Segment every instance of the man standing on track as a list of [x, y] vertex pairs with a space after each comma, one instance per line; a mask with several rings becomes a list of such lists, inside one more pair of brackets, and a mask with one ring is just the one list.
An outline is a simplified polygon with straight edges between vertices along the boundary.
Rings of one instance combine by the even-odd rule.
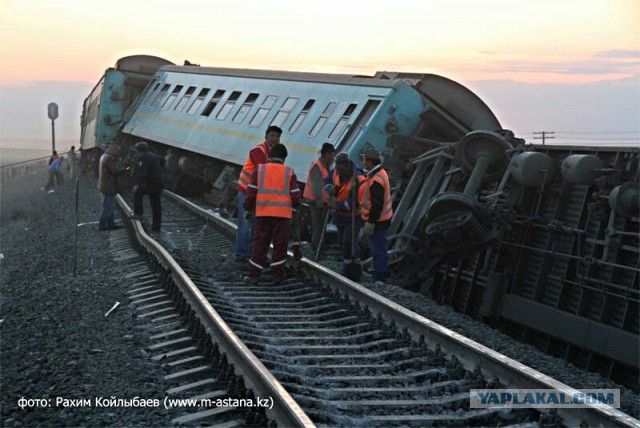
[[265, 141], [259, 145], [255, 146], [250, 152], [238, 179], [237, 192], [237, 212], [238, 218], [237, 222], [236, 245], [235, 261], [243, 266], [249, 259], [251, 252], [253, 221], [247, 221], [244, 216], [245, 212], [244, 203], [247, 196], [248, 186], [253, 178], [258, 165], [266, 164], [270, 156], [271, 148], [280, 142], [280, 137], [282, 133], [282, 129], [276, 126], [269, 126], [266, 131], [265, 136]]
[[363, 235], [368, 237], [370, 250], [374, 263], [374, 282], [379, 283], [385, 283], [388, 278], [387, 234], [393, 213], [389, 179], [381, 164], [381, 153], [374, 149], [370, 149], [365, 152], [364, 161], [364, 166], [367, 171], [367, 178], [364, 191], [362, 204], [362, 219], [365, 223], [363, 227]]
[[152, 231], [160, 231], [161, 225], [161, 193], [163, 188], [162, 179], [162, 165], [160, 159], [154, 154], [149, 151], [149, 145], [145, 142], [139, 142], [134, 145], [138, 158], [138, 162], [133, 190], [134, 196], [134, 207], [133, 218], [141, 219], [143, 214], [143, 199], [145, 194], [149, 194], [152, 212]]
[[103, 203], [99, 223], [99, 230], [106, 230], [115, 229], [121, 227], [116, 225], [114, 219], [114, 210], [115, 196], [119, 191], [117, 181], [118, 176], [128, 171], [128, 168], [122, 168], [118, 166], [117, 159], [120, 155], [120, 147], [111, 143], [104, 154], [100, 157], [99, 164], [99, 182], [98, 189], [103, 195]]
[[311, 164], [304, 190], [303, 198], [308, 202], [312, 226], [312, 241], [313, 247], [317, 252], [321, 237], [324, 232], [322, 229], [328, 208], [329, 199], [329, 195], [325, 188], [325, 182], [328, 181], [329, 173], [335, 157], [335, 149], [333, 145], [328, 143], [324, 143], [320, 152], [320, 157]]
[[358, 201], [362, 200], [365, 178], [362, 171], [352, 162], [347, 153], [339, 153], [335, 159], [335, 168], [331, 175], [331, 185], [328, 185], [329, 193], [335, 198], [336, 210], [333, 221], [337, 228], [343, 263], [340, 273], [352, 280], [356, 281], [360, 280], [358, 272], [353, 272], [348, 269], [350, 264], [360, 266], [359, 249], [353, 239], [358, 237], [362, 223]]
[[269, 247], [273, 242], [273, 248], [270, 266], [274, 284], [280, 284], [284, 278], [284, 270], [287, 254], [290, 221], [294, 210], [301, 202], [300, 191], [293, 168], [288, 167], [283, 163], [287, 156], [287, 148], [281, 144], [276, 144], [271, 149], [271, 156], [268, 163], [259, 165], [250, 184], [244, 206], [248, 220], [255, 213], [255, 232], [253, 237], [251, 258], [249, 261], [247, 282], [257, 284], [264, 268]]

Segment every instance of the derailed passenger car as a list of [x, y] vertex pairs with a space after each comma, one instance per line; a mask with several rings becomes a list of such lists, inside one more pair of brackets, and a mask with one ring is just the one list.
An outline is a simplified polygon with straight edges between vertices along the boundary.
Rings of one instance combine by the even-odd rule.
[[637, 388], [639, 333], [638, 150], [633, 148], [533, 146], [504, 129], [484, 102], [463, 86], [444, 77], [428, 74], [385, 72], [364, 76], [165, 65], [145, 76], [146, 90], [140, 85], [109, 86], [108, 72], [87, 100], [83, 117], [82, 150], [88, 150], [94, 134], [96, 149], [114, 137], [127, 148], [140, 140], [146, 141], [166, 160], [165, 185], [185, 195], [203, 195], [213, 202], [230, 206], [239, 172], [250, 149], [262, 141], [267, 125], [278, 125], [284, 130], [282, 141], [289, 149], [288, 163], [302, 181], [323, 142], [330, 142], [360, 163], [360, 155], [371, 146], [385, 153], [384, 165], [391, 177], [395, 210], [389, 237], [394, 283], [430, 294], [433, 298], [502, 329], [563, 358]]

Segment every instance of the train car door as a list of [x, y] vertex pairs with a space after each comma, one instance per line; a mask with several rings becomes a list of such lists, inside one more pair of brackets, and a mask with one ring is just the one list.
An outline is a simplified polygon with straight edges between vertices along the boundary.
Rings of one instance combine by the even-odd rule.
[[374, 99], [369, 99], [355, 122], [350, 126], [342, 140], [337, 147], [338, 152], [348, 152], [352, 147], [364, 130], [380, 104], [382, 100]]

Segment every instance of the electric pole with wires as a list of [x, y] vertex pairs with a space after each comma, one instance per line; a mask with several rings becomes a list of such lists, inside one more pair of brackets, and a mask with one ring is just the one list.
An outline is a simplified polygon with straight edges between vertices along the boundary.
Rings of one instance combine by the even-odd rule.
[[[534, 136], [533, 139], [536, 140], [542, 140], [542, 145], [545, 145], [546, 140], [549, 139], [554, 139], [555, 137], [555, 132], [545, 131], [542, 131], [538, 132], [533, 132]], [[542, 135], [540, 136], [535, 136], [537, 135]]]

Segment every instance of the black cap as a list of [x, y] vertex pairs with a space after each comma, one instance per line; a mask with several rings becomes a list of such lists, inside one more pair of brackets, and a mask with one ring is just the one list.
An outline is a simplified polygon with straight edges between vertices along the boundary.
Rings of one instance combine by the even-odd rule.
[[149, 149], [149, 147], [147, 143], [143, 141], [135, 144], [134, 148], [141, 152], [147, 152]]
[[285, 158], [289, 155], [288, 154], [286, 147], [282, 144], [275, 144], [272, 148], [271, 146], [270, 157], [272, 158], [287, 159]]
[[335, 147], [332, 144], [328, 143], [324, 143], [321, 149], [320, 153], [323, 155], [327, 153], [332, 153], [336, 151]]
[[377, 150], [372, 148], [369, 148], [364, 154], [365, 158], [372, 160], [381, 160], [381, 155], [380, 151]]

